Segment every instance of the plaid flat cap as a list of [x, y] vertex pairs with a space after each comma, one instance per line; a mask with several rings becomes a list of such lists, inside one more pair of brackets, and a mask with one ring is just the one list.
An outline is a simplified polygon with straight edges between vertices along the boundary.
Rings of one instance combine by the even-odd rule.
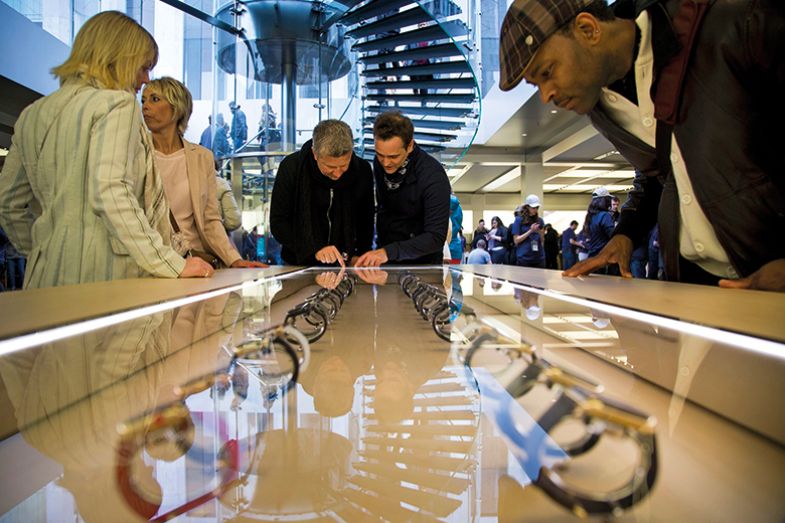
[[564, 25], [577, 15], [583, 8], [592, 3], [593, 0], [515, 0], [507, 12], [502, 25], [500, 37], [500, 61], [501, 69], [500, 90], [505, 91], [510, 90], [520, 83], [524, 72], [542, 43]]

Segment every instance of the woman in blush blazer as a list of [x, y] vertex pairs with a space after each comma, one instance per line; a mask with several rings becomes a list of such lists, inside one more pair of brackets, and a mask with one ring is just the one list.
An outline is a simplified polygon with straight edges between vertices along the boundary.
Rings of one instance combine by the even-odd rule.
[[183, 137], [193, 106], [191, 94], [181, 82], [168, 76], [147, 83], [142, 95], [142, 111], [144, 120], [151, 132], [155, 150], [156, 162], [161, 173], [165, 191], [172, 213], [170, 218], [182, 234], [183, 244], [181, 252], [199, 255], [206, 253], [218, 259], [223, 266], [235, 268], [268, 267], [265, 264], [244, 260], [231, 243], [223, 226], [217, 204], [214, 162], [212, 152], [201, 146], [186, 141]]
[[132, 19], [117, 11], [107, 11], [94, 16], [83, 25], [76, 37], [68, 60], [51, 71], [60, 79], [61, 88], [26, 108], [17, 121], [11, 147], [0, 178], [0, 223], [17, 249], [28, 257], [24, 288], [44, 287], [147, 276], [168, 278], [210, 276], [214, 270], [202, 260], [186, 260], [170, 246], [171, 232], [168, 207], [153, 159], [153, 146], [143, 126], [141, 115], [134, 95], [149, 78], [149, 71], [157, 61], [158, 47], [151, 35]]

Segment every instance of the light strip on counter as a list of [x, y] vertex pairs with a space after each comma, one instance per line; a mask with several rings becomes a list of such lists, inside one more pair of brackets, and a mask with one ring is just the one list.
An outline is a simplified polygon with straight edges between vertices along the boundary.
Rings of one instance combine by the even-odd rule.
[[673, 330], [681, 333], [706, 339], [724, 345], [729, 345], [770, 357], [785, 360], [785, 344], [720, 329], [673, 319], [648, 313], [637, 311], [573, 296], [553, 291], [523, 285], [514, 282], [487, 277], [491, 281], [508, 284], [519, 289], [592, 309]]
[[268, 277], [260, 279], [196, 295], [164, 302], [89, 320], [82, 321], [55, 328], [0, 341], [0, 356], [40, 345], [57, 341], [153, 314], [165, 311], [239, 290], [255, 287], [267, 281]]

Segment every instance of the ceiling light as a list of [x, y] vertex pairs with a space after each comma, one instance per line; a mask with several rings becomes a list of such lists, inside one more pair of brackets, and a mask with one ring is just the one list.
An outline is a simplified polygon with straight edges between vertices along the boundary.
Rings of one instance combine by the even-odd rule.
[[610, 150], [612, 151], [607, 152], [595, 157], [594, 160], [602, 160], [612, 156], [621, 154], [619, 152], [615, 150]]
[[520, 164], [506, 173], [489, 183], [485, 186], [480, 189], [481, 192], [486, 192], [494, 190], [512, 181], [521, 176], [521, 169]]
[[527, 137], [528, 135], [527, 133], [523, 133], [522, 136], [523, 137]]
[[554, 109], [555, 110], [551, 110], [551, 114], [556, 114], [558, 111]]

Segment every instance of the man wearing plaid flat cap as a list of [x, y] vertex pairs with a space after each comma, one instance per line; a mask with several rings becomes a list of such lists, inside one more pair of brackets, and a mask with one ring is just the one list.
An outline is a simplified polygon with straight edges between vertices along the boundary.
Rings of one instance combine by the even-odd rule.
[[515, 0], [503, 21], [500, 46], [501, 90], [511, 90], [523, 80], [539, 88], [542, 101], [588, 116], [594, 125], [636, 169], [634, 187], [622, 208], [619, 224], [609, 244], [596, 256], [565, 270], [566, 277], [586, 274], [608, 264], [618, 264], [623, 276], [630, 277], [629, 266], [632, 249], [644, 242], [648, 232], [659, 222], [666, 277], [671, 280], [743, 288], [785, 291], [785, 242], [771, 242], [785, 231], [785, 178], [779, 151], [785, 141], [785, 126], [770, 124], [785, 119], [785, 105], [778, 103], [785, 91], [785, 6], [782, 0], [618, 0], [611, 8], [602, 0]]

